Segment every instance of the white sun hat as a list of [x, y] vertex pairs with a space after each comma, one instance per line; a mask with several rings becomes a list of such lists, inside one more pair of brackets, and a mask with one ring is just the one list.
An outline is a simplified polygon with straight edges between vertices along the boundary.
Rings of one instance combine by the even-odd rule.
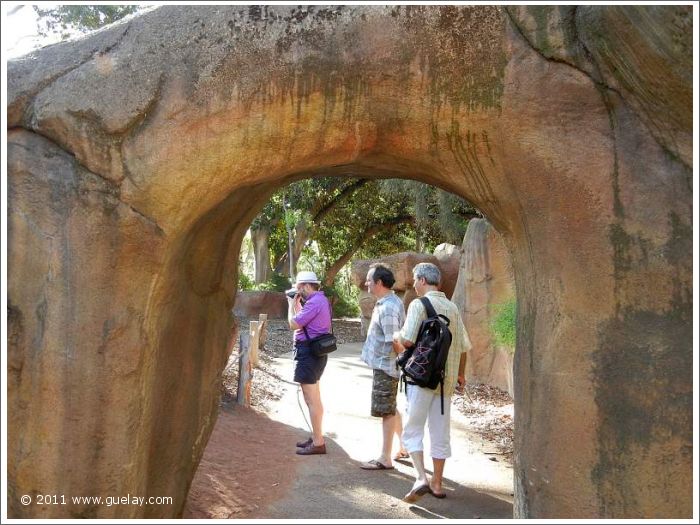
[[320, 280], [318, 279], [316, 274], [312, 271], [299, 271], [296, 277], [296, 281], [295, 285], [303, 283], [311, 283], [320, 284]]

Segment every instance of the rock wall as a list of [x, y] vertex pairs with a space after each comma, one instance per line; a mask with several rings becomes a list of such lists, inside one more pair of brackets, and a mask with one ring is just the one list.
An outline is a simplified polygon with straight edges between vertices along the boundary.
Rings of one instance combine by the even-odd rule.
[[433, 254], [438, 260], [437, 264], [441, 272], [441, 284], [440, 289], [445, 293], [448, 298], [452, 298], [456, 287], [460, 266], [463, 251], [457, 246], [447, 243], [442, 243], [435, 248]]
[[[14, 518], [176, 518], [216, 418], [220, 375], [225, 363], [240, 244], [247, 227], [274, 190], [301, 178], [319, 176], [407, 177], [435, 185], [471, 201], [500, 232], [512, 256], [519, 305], [518, 346], [515, 356], [515, 516], [519, 518], [689, 518], [692, 513], [692, 58], [692, 6], [194, 6], [166, 5], [78, 40], [51, 46], [7, 64], [8, 186], [8, 516]], [[17, 496], [35, 494], [172, 496], [170, 506], [23, 506]]]
[[445, 243], [438, 246], [435, 251], [435, 255], [431, 255], [414, 252], [402, 252], [375, 259], [353, 260], [351, 266], [351, 280], [360, 289], [359, 296], [359, 304], [361, 312], [361, 332], [364, 337], [369, 324], [376, 300], [372, 295], [368, 293], [365, 284], [366, 276], [370, 266], [376, 263], [381, 263], [392, 270], [396, 282], [392, 288], [402, 300], [406, 309], [412, 300], [417, 297], [413, 288], [413, 269], [418, 263], [429, 262], [438, 266], [441, 271], [441, 284], [440, 288], [449, 298], [454, 290], [461, 252], [451, 245]]
[[513, 397], [513, 353], [515, 349], [497, 346], [491, 335], [490, 324], [499, 306], [515, 298], [514, 278], [510, 257], [500, 236], [485, 219], [472, 219], [469, 223], [462, 246], [463, 254], [453, 300], [459, 307], [472, 344], [468, 365], [468, 380], [491, 385], [507, 391]]
[[240, 318], [256, 317], [260, 314], [267, 314], [269, 319], [286, 319], [288, 306], [287, 300], [283, 292], [255, 291], [239, 291], [236, 296], [233, 312], [234, 316]]

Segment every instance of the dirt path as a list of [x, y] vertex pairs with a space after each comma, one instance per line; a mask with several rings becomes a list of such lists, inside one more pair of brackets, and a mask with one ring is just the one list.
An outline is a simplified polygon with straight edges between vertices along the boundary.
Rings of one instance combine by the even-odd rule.
[[[380, 444], [381, 432], [379, 420], [368, 415], [372, 373], [359, 359], [361, 344], [344, 344], [331, 357], [321, 384], [326, 413], [324, 424], [328, 451], [328, 455], [303, 457], [295, 454], [295, 441], [309, 436], [308, 428], [299, 406], [301, 396], [295, 384], [282, 381], [284, 388], [282, 398], [271, 403], [266, 414], [238, 407], [221, 413], [192, 486], [183, 517], [188, 518], [392, 519], [433, 518], [473, 519], [478, 518], [506, 519], [512, 517], [512, 469], [489, 452], [494, 449], [468, 430], [466, 418], [454, 408], [452, 412], [452, 437], [453, 457], [447, 461], [444, 486], [448, 496], [441, 501], [428, 495], [411, 505], [400, 501], [413, 482], [413, 470], [410, 463], [396, 463], [392, 471], [364, 471], [359, 468], [360, 463], [376, 456]], [[290, 353], [274, 359], [273, 371], [281, 378], [291, 378], [293, 366]]]

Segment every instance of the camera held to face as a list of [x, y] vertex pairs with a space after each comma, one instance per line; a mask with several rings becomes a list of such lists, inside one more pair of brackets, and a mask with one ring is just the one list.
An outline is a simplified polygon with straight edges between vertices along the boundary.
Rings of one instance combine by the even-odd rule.
[[285, 293], [289, 298], [294, 299], [299, 292], [298, 291], [296, 288], [292, 288], [292, 289], [286, 291]]

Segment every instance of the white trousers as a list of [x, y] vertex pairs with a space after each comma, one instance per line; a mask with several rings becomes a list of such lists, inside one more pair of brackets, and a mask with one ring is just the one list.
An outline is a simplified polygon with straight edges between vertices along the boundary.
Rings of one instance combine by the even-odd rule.
[[439, 391], [437, 394], [430, 390], [413, 385], [406, 385], [407, 391], [407, 404], [402, 439], [404, 445], [409, 453], [423, 451], [423, 440], [426, 422], [427, 421], [430, 438], [430, 456], [437, 459], [445, 459], [451, 456], [450, 437], [450, 416], [451, 400], [450, 396], [444, 396], [444, 414], [441, 414], [440, 399]]

